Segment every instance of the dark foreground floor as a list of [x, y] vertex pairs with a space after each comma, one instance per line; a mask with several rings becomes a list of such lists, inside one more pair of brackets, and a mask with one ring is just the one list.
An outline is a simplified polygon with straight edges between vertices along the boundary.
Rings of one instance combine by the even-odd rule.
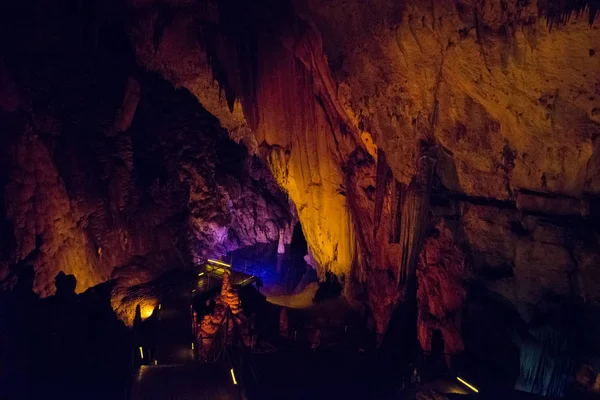
[[221, 365], [194, 363], [185, 365], [171, 366], [167, 365], [151, 366], [142, 366], [135, 377], [131, 399], [136, 400], [171, 399], [192, 400], [196, 399], [211, 400], [236, 400], [241, 399], [239, 387], [233, 384], [229, 369]]

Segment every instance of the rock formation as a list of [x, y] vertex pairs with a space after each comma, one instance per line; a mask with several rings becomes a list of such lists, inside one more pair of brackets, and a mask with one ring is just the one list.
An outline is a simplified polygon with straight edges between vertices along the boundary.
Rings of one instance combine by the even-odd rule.
[[[0, 180], [2, 187], [0, 278], [3, 287], [12, 287], [20, 268], [33, 264], [35, 271], [35, 291], [46, 297], [54, 292], [54, 278], [59, 271], [76, 276], [78, 293], [111, 278], [116, 279], [114, 306], [119, 309], [124, 290], [151, 280], [169, 268], [188, 266], [209, 256], [217, 257], [239, 247], [277, 241], [294, 221], [290, 204], [261, 160], [247, 154], [243, 146], [232, 142], [214, 117], [207, 113], [185, 89], [177, 90], [161, 78], [137, 68], [121, 26], [105, 20], [107, 9], [93, 11], [64, 2], [63, 6], [75, 14], [54, 15], [51, 10], [54, 6], [28, 2], [2, 10], [3, 35], [10, 29], [16, 40], [5, 44], [0, 66], [1, 96], [0, 123], [3, 141], [0, 159]], [[98, 13], [99, 31], [90, 30], [87, 12]], [[12, 19], [21, 19], [24, 24], [14, 25]], [[124, 278], [145, 271], [133, 280]], [[28, 7], [35, 4], [35, 15]]]
[[[595, 194], [595, 136], [600, 133], [597, 114], [599, 58], [594, 54], [598, 36], [595, 8], [573, 8], [553, 2], [494, 2], [448, 1], [428, 3], [409, 1], [346, 2], [344, 7], [315, 0], [288, 3], [263, 1], [249, 9], [241, 2], [206, 2], [201, 6], [171, 2], [158, 18], [133, 5], [131, 39], [139, 61], [190, 90], [233, 136], [267, 161], [277, 181], [295, 203], [312, 256], [319, 265], [366, 290], [378, 332], [383, 332], [398, 299], [396, 283], [404, 251], [396, 231], [402, 224], [402, 189], [416, 177], [420, 140], [436, 144], [436, 196], [457, 198], [451, 205], [461, 210], [451, 217], [459, 219], [474, 253], [474, 270], [487, 276], [495, 275], [494, 282], [484, 281], [494, 291], [500, 290], [526, 317], [544, 289], [573, 294], [574, 264], [570, 249], [544, 242], [537, 244], [533, 219], [522, 220], [523, 213], [546, 213], [551, 221], [567, 207], [577, 208], [583, 197]], [[533, 276], [545, 275], [540, 265], [551, 264], [552, 272], [534, 294], [528, 283]], [[584, 206], [578, 215], [589, 215]], [[501, 219], [485, 216], [495, 212]], [[553, 257], [541, 257], [552, 250]]]
[[[487, 300], [501, 298], [527, 323], [549, 293], [594, 304], [597, 290], [596, 267], [597, 234], [589, 222], [594, 220], [596, 160], [600, 58], [596, 55], [599, 40], [596, 3], [467, 1], [452, 0], [435, 2], [348, 1], [342, 6], [317, 0], [285, 2], [261, 1], [250, 6], [234, 1], [205, 2], [200, 6], [170, 1], [157, 18], [134, 4], [129, 32], [138, 61], [189, 90], [230, 132], [264, 160], [298, 209], [298, 216], [317, 268], [337, 274], [344, 282], [346, 296], [367, 299], [376, 331], [384, 333], [395, 306], [402, 300], [404, 266], [414, 264], [428, 217], [405, 193], [418, 178], [422, 143], [429, 143], [436, 163], [430, 186], [433, 223], [444, 221], [453, 226], [455, 248], [467, 248], [467, 264], [479, 293]], [[435, 275], [439, 268], [421, 269], [422, 294], [449, 278]], [[466, 285], [456, 304], [445, 304], [453, 312], [467, 306]], [[449, 333], [458, 352], [462, 346], [459, 332]]]
[[[294, 205], [310, 250], [308, 259], [322, 278], [333, 272], [343, 284], [345, 296], [366, 303], [375, 331], [384, 335], [395, 308], [416, 294], [407, 288], [417, 275], [423, 345], [427, 347], [428, 314], [444, 321], [463, 311], [467, 320], [491, 304], [503, 309], [526, 327], [547, 302], [577, 303], [583, 315], [598, 305], [600, 240], [596, 227], [599, 189], [600, 79], [598, 8], [596, 1], [563, 1], [387, 0], [328, 2], [319, 0], [199, 1], [121, 0], [87, 8], [74, 6], [62, 17], [83, 40], [85, 46], [66, 40], [80, 57], [62, 59], [58, 69], [77, 80], [59, 79], [43, 53], [32, 50], [31, 25], [2, 20], [4, 38], [17, 37], [0, 65], [2, 129], [9, 132], [1, 179], [6, 189], [1, 234], [11, 246], [0, 265], [2, 277], [8, 275], [9, 264], [34, 262], [40, 274], [37, 290], [42, 291], [62, 262], [66, 273], [77, 273], [75, 264], [87, 266], [79, 280], [83, 286], [108, 278], [113, 266], [125, 265], [132, 255], [146, 255], [160, 243], [182, 243], [197, 258], [255, 242], [278, 240], [292, 218], [279, 185]], [[193, 130], [198, 120], [187, 115], [181, 125], [179, 104], [190, 105], [191, 94], [242, 147]], [[189, 92], [181, 103], [145, 98], [145, 83], [135, 67], [136, 62]], [[131, 45], [130, 57], [106, 57], [109, 38], [102, 32], [112, 32], [118, 43]], [[456, 299], [431, 304], [426, 299], [445, 284], [459, 291]], [[47, 50], [60, 46], [57, 23], [43, 31]], [[40, 73], [15, 68], [32, 53], [43, 67]], [[462, 348], [455, 320], [445, 327], [454, 351]], [[92, 72], [113, 85], [91, 84], [81, 72], [93, 67]], [[463, 322], [469, 336], [494, 325]], [[453, 259], [450, 263], [427, 257], [428, 247]], [[424, 237], [432, 226], [443, 226], [440, 239]], [[469, 271], [470, 286], [456, 279], [463, 267]], [[174, 118], [152, 117], [164, 106]], [[423, 242], [427, 243], [420, 268], [415, 269]], [[190, 209], [189, 230], [178, 231]], [[249, 155], [219, 159], [245, 148]], [[169, 187], [181, 181], [187, 182], [183, 190]], [[74, 88], [61, 98], [61, 87]], [[93, 107], [93, 116], [79, 113]], [[447, 249], [465, 249], [463, 256]], [[172, 246], [161, 249], [173, 257]]]
[[231, 287], [229, 273], [223, 274], [223, 280], [220, 294], [214, 298], [214, 307], [210, 313], [206, 313], [202, 319], [197, 325], [195, 330], [196, 334], [196, 341], [199, 345], [201, 359], [207, 360], [220, 352], [220, 349], [214, 346], [223, 345], [229, 343], [235, 345], [239, 344], [235, 339], [243, 341], [244, 345], [249, 345], [249, 338], [243, 334], [248, 330], [248, 321], [241, 307], [241, 302], [236, 289]]
[[467, 283], [469, 272], [465, 264], [465, 258], [461, 249], [456, 245], [452, 231], [443, 223], [438, 228], [435, 236], [430, 236], [424, 245], [421, 252], [417, 274], [419, 283], [417, 296], [418, 300], [418, 336], [422, 349], [427, 352], [431, 352], [433, 331], [440, 330], [444, 345], [444, 353], [449, 358], [464, 351], [464, 345], [461, 332], [461, 326], [462, 312], [466, 305]]

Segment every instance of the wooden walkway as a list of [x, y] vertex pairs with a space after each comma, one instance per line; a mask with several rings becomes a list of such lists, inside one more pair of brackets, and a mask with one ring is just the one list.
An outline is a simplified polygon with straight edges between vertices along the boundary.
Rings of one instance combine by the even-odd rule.
[[133, 385], [132, 400], [156, 400], [161, 399], [194, 400], [198, 399], [209, 400], [240, 400], [240, 395], [238, 386], [233, 385], [230, 373], [226, 366], [211, 364], [194, 363], [185, 365], [174, 365], [142, 366], [135, 377]]
[[221, 282], [225, 273], [230, 273], [230, 281], [233, 286], [245, 286], [259, 281], [259, 279], [255, 276], [232, 268], [227, 264], [222, 265], [214, 263], [208, 262], [200, 269], [199, 276], [200, 283], [204, 279], [209, 281], [213, 279]]
[[194, 360], [192, 325], [192, 295], [207, 292], [221, 285], [224, 273], [229, 273], [232, 285], [244, 286], [257, 282], [257, 278], [243, 272], [233, 270], [226, 265], [221, 265], [217, 263], [207, 263], [201, 268], [195, 281], [183, 283], [174, 288], [161, 300], [157, 324], [155, 358], [149, 361], [151, 365], [142, 365], [134, 377], [131, 394], [131, 398], [136, 400], [173, 399], [237, 400], [241, 398], [240, 386], [234, 384], [230, 373], [229, 366], [216, 363], [205, 364]]

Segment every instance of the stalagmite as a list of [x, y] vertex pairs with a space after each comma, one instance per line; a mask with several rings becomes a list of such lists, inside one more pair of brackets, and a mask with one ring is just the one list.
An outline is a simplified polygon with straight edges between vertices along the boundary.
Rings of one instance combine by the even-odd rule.
[[227, 340], [228, 343], [233, 341], [233, 337], [234, 331], [243, 335], [240, 339], [247, 345], [249, 345], [250, 337], [240, 330], [248, 330], [249, 326], [248, 321], [241, 307], [240, 299], [237, 290], [231, 286], [229, 273], [223, 274], [223, 280], [220, 294], [214, 299], [215, 303], [214, 311], [210, 314], [206, 314], [198, 325], [196, 330], [197, 334], [196, 340], [199, 344], [200, 356], [206, 360], [210, 355], [216, 343], [221, 343], [222, 340]]
[[284, 230], [280, 230], [279, 233], [278, 245], [277, 249], [277, 253], [280, 254], [284, 254], [285, 252], [285, 232]]

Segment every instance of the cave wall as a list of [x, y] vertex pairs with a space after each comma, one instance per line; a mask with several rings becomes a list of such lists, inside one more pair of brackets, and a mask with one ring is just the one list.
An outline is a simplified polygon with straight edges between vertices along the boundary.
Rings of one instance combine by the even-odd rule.
[[139, 149], [138, 158], [133, 157], [144, 171], [142, 178], [147, 182], [165, 183], [186, 188], [186, 208], [189, 213], [190, 236], [189, 245], [192, 256], [198, 262], [211, 258], [223, 257], [229, 252], [239, 248], [256, 244], [278, 242], [281, 233], [284, 244], [289, 244], [291, 237], [291, 227], [295, 221], [295, 211], [264, 164], [258, 157], [249, 155], [245, 147], [232, 141], [216, 119], [199, 106], [194, 96], [184, 89], [174, 89], [171, 84], [156, 76], [150, 76], [146, 81], [148, 88], [140, 103], [140, 110], [131, 128], [135, 150]]
[[[138, 60], [179, 86], [185, 86], [229, 131], [231, 136], [267, 161], [275, 177], [296, 205], [311, 252], [322, 269], [330, 270], [365, 289], [378, 332], [383, 332], [400, 296], [395, 282], [402, 251], [393, 239], [398, 207], [397, 188], [410, 183], [416, 175], [420, 140], [430, 142], [436, 151], [435, 189], [437, 197], [457, 199], [433, 213], [432, 224], [445, 217], [457, 227], [456, 244], [465, 246], [475, 282], [500, 295], [528, 319], [546, 291], [591, 301], [597, 293], [593, 249], [597, 244], [588, 226], [594, 220], [589, 207], [596, 194], [599, 77], [597, 9], [554, 2], [487, 1], [483, 2], [450, 0], [425, 3], [417, 1], [346, 1], [343, 5], [317, 0], [300, 0], [289, 3], [264, 1], [250, 8], [239, 2], [169, 2], [158, 13], [155, 2], [130, 3], [130, 35]], [[378, 181], [378, 155], [383, 155], [392, 175]], [[560, 238], [574, 236], [568, 232], [586, 232], [586, 245]], [[564, 216], [577, 217], [568, 229], [564, 225]], [[582, 257], [580, 248], [592, 252]]]
[[[253, 243], [272, 240], [289, 230], [287, 200], [275, 187], [282, 187], [295, 206], [314, 261], [323, 278], [327, 270], [341, 277], [349, 298], [366, 300], [377, 333], [383, 334], [402, 295], [397, 284], [403, 249], [398, 240], [404, 189], [415, 181], [421, 143], [429, 143], [435, 169], [429, 227], [442, 223], [452, 231], [452, 239], [464, 252], [467, 277], [427, 274], [427, 264], [416, 272], [434, 291], [450, 282], [468, 295], [458, 303], [430, 303], [426, 296], [419, 301], [444, 319], [464, 306], [467, 324], [479, 306], [489, 310], [493, 301], [506, 305], [520, 322], [528, 323], [550, 295], [575, 301], [584, 309], [598, 303], [597, 158], [599, 74], [597, 9], [567, 9], [556, 2], [488, 1], [347, 1], [341, 4], [315, 0], [243, 2], [146, 1], [73, 6], [65, 14], [40, 7], [28, 24], [16, 26], [6, 17], [1, 67], [3, 127], [9, 145], [2, 158], [2, 183], [12, 193], [3, 199], [3, 276], [8, 276], [18, 262], [57, 260], [37, 270], [49, 270], [45, 285], [63, 263], [94, 265], [85, 271], [90, 282], [108, 278], [113, 267], [135, 263], [130, 258], [163, 247], [169, 260], [203, 257]], [[251, 156], [234, 157], [240, 149], [227, 142], [201, 135], [205, 128], [216, 134], [215, 120], [195, 118], [190, 93]], [[160, 75], [182, 91], [158, 84], [135, 68], [136, 62]], [[32, 24], [52, 19], [44, 35], [33, 34]], [[23, 70], [15, 66], [34, 59], [37, 67]], [[107, 43], [132, 47], [134, 61], [129, 50], [116, 50]], [[434, 327], [423, 319], [422, 331]], [[8, 42], [9, 31], [20, 39]]]
[[[354, 135], [345, 135], [338, 126], [340, 117], [333, 109], [329, 96], [324, 87], [323, 78], [314, 74], [318, 67], [310, 60], [310, 43], [284, 43], [266, 27], [263, 31], [255, 26], [237, 26], [245, 23], [227, 11], [227, 6], [221, 7], [223, 25], [212, 24], [213, 13], [187, 4], [175, 5], [169, 12], [168, 24], [141, 9], [135, 16], [135, 26], [130, 33], [139, 61], [166, 76], [174, 83], [188, 88], [211, 113], [219, 118], [223, 126], [228, 128], [233, 138], [244, 141], [250, 150], [267, 162], [278, 184], [284, 188], [295, 205], [307, 239], [317, 262], [326, 269], [342, 275], [350, 271], [355, 246], [347, 198], [346, 165], [351, 152], [355, 150]], [[292, 41], [305, 39], [295, 37], [293, 32], [282, 32]], [[295, 46], [307, 53], [302, 60], [296, 55]], [[215, 48], [210, 50], [202, 46], [201, 42], [211, 43]], [[274, 14], [289, 12], [276, 5]], [[203, 25], [198, 23], [200, 16], [207, 18], [209, 22]]]
[[566, 24], [552, 26], [540, 12], [540, 3], [488, 1], [482, 3], [466, 1], [406, 2], [376, 1], [366, 13], [362, 2], [348, 2], [344, 8], [318, 1], [303, 1], [299, 7], [320, 28], [334, 76], [352, 89], [352, 107], [369, 122], [376, 144], [385, 150], [396, 178], [407, 183], [415, 172], [414, 142], [421, 131], [429, 131], [448, 154], [449, 160], [442, 159], [439, 174], [446, 188], [471, 195], [502, 199], [511, 198], [514, 190], [520, 188], [548, 192], [578, 195], [591, 190], [592, 171], [587, 171], [599, 127], [597, 81], [600, 62], [595, 54], [598, 40], [597, 22], [590, 25], [587, 12], [572, 16]]
[[13, 285], [22, 266], [33, 265], [36, 273], [35, 291], [45, 296], [54, 293], [54, 280], [59, 271], [76, 276], [78, 293], [112, 277], [117, 280], [118, 292], [152, 279], [166, 269], [187, 266], [209, 257], [219, 257], [239, 247], [279, 240], [280, 232], [288, 243], [295, 212], [260, 159], [248, 155], [244, 147], [231, 141], [216, 119], [205, 111], [185, 89], [176, 90], [162, 78], [146, 72], [137, 65], [119, 19], [115, 19], [113, 4], [83, 6], [66, 2], [51, 4], [33, 1], [2, 8], [2, 50], [0, 57], [0, 127], [3, 143], [0, 160], [0, 181], [2, 185], [0, 281], [5, 288]]

